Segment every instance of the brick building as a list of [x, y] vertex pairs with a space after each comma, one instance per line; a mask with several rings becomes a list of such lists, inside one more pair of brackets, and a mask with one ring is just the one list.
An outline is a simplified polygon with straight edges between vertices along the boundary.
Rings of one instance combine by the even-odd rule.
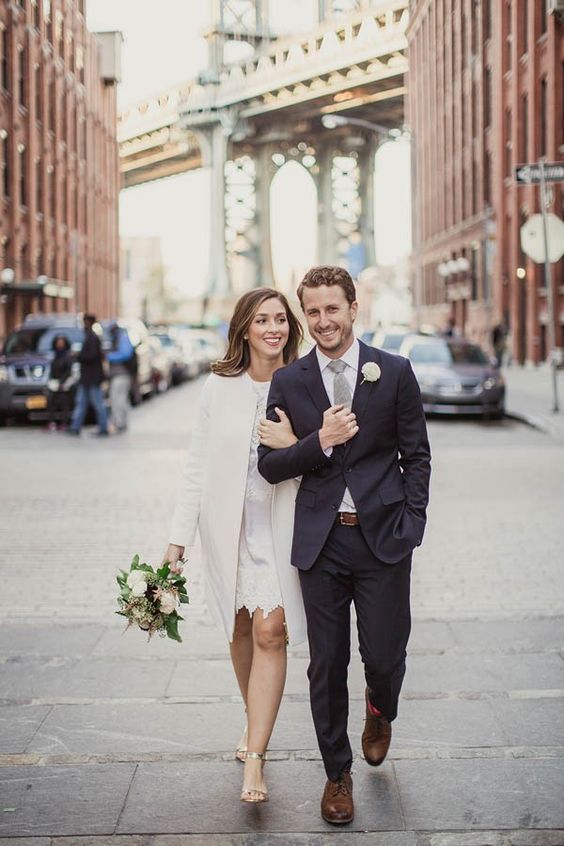
[[116, 131], [116, 84], [119, 73], [119, 33], [106, 33], [96, 36], [86, 30], [84, 0], [14, 0], [0, 3], [0, 338], [28, 312], [75, 311], [90, 310], [102, 317], [116, 312], [118, 291], [118, 202], [119, 182]]
[[[519, 229], [530, 215], [539, 211], [538, 186], [517, 187], [514, 177], [515, 166], [544, 157], [550, 162], [564, 159], [564, 23], [545, 0], [416, 0], [411, 4], [408, 37], [410, 44], [409, 124], [413, 132], [416, 176], [416, 217], [419, 233], [420, 277], [418, 287], [421, 322], [441, 327], [453, 316], [459, 332], [488, 345], [492, 327], [503, 321], [508, 329], [513, 359], [522, 363], [543, 361], [547, 354], [547, 310], [543, 268], [526, 258], [520, 248]], [[552, 265], [555, 300], [556, 345], [564, 346], [564, 260]], [[554, 185], [551, 211], [563, 217], [564, 193], [560, 185]]]

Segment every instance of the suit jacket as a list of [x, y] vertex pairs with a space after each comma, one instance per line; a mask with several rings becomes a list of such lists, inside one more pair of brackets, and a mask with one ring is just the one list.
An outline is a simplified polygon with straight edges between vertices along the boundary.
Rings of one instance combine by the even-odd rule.
[[[197, 530], [201, 539], [208, 607], [223, 626], [229, 641], [233, 638], [239, 545], [248, 472], [249, 454], [256, 409], [256, 396], [249, 381], [243, 376], [225, 378], [211, 373], [203, 388], [176, 506], [170, 527], [169, 542], [184, 546], [193, 546]], [[298, 485], [293, 478], [274, 488], [271, 515], [275, 561], [285, 612], [289, 641], [292, 646], [306, 639], [306, 626], [298, 574], [290, 565], [290, 558], [295, 498]]]
[[[360, 341], [359, 368], [352, 408], [357, 417], [360, 432], [346, 445], [334, 448], [331, 458], [326, 457], [320, 446], [318, 432], [322, 425], [324, 412], [330, 405], [322, 380], [315, 349], [306, 356], [274, 374], [269, 395], [267, 417], [276, 421], [275, 406], [286, 410], [299, 441], [294, 446], [274, 451], [262, 445], [259, 449], [259, 471], [269, 482], [276, 483], [302, 475], [302, 480], [296, 498], [292, 561], [293, 566], [306, 570], [313, 566], [333, 525], [345, 488], [349, 489], [357, 510], [363, 534], [373, 554], [382, 561], [393, 564], [404, 558], [422, 541], [426, 519], [430, 472], [430, 452], [419, 388], [408, 360], [368, 346]], [[376, 362], [382, 371], [376, 382], [363, 381], [361, 367], [368, 361]]]

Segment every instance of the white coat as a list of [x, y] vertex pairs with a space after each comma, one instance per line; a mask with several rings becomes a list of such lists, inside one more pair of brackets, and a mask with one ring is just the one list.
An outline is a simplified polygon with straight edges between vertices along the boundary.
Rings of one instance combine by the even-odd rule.
[[[170, 530], [169, 542], [181, 546], [193, 546], [197, 529], [201, 538], [207, 598], [212, 613], [219, 617], [230, 642], [233, 638], [239, 546], [248, 469], [249, 452], [256, 409], [256, 396], [249, 381], [242, 376], [224, 377], [212, 374], [207, 379], [202, 390], [199, 409]], [[289, 480], [275, 486], [272, 502], [272, 527], [276, 564], [284, 608], [289, 642], [293, 645], [306, 640], [306, 625], [298, 573], [290, 563], [297, 481]]]

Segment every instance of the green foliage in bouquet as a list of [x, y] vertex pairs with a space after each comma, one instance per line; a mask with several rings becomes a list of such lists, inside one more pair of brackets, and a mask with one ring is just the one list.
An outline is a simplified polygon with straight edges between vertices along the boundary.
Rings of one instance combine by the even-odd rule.
[[178, 623], [184, 619], [177, 612], [179, 605], [189, 602], [185, 585], [187, 580], [182, 576], [182, 567], [177, 566], [186, 563], [182, 558], [172, 570], [169, 561], [155, 571], [149, 564], [140, 563], [139, 555], [135, 555], [128, 571], [122, 569], [116, 577], [120, 590], [117, 600], [120, 610], [115, 612], [128, 620], [128, 626], [137, 625], [143, 630], [148, 632], [149, 640], [157, 631], [161, 637], [167, 636], [179, 642], [183, 641], [178, 632]]

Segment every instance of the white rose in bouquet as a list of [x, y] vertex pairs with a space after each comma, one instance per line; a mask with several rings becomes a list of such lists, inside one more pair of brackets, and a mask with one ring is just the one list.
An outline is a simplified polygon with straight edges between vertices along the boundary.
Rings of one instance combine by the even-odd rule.
[[143, 580], [144, 581], [137, 581], [133, 586], [131, 590], [133, 597], [140, 597], [144, 595], [147, 589], [147, 582]]
[[159, 606], [161, 613], [166, 614], [170, 614], [176, 609], [177, 605], [176, 598], [175, 594], [169, 591], [162, 591], [159, 597]]
[[140, 582], [146, 582], [145, 572], [141, 570], [134, 570], [130, 572], [127, 578], [127, 584], [131, 589]]

